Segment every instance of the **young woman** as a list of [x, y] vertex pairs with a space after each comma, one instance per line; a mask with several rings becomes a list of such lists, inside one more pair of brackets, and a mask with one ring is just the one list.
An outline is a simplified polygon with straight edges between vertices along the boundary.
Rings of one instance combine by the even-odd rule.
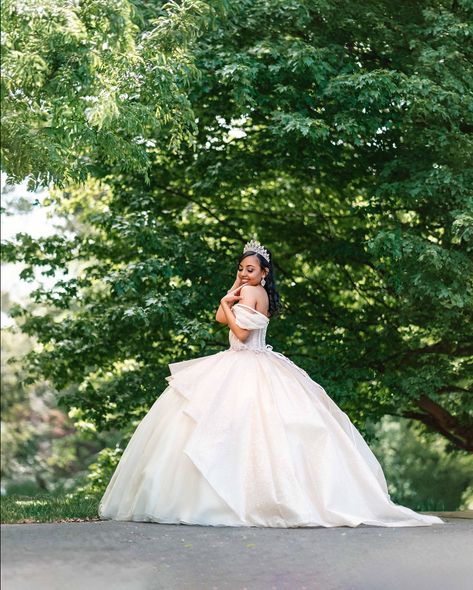
[[279, 298], [275, 285], [271, 252], [254, 240], [247, 243], [239, 259], [236, 282], [221, 300], [215, 319], [229, 326], [229, 348], [216, 354], [170, 364], [169, 385], [159, 397], [134, 432], [100, 502], [99, 515], [107, 519], [222, 526], [291, 527], [355, 527], [361, 524], [390, 527], [421, 526], [445, 523], [437, 516], [418, 513], [391, 501], [381, 465], [349, 418], [308, 374], [289, 359], [266, 344], [265, 338], [270, 319], [279, 313]]

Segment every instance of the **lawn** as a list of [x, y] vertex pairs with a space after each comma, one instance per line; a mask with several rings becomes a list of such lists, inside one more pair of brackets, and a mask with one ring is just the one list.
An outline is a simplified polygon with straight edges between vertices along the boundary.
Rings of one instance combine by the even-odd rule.
[[76, 496], [72, 494], [52, 495], [45, 494], [37, 496], [24, 496], [18, 495], [2, 496], [1, 501], [1, 524], [45, 522], [92, 520], [98, 519], [98, 511], [99, 498], [85, 498]]

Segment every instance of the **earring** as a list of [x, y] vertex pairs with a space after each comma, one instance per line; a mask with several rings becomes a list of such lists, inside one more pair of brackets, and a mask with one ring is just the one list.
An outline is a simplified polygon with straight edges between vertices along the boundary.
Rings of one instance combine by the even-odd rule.
[[263, 277], [260, 282], [261, 285], [264, 286], [266, 282], [264, 277]]

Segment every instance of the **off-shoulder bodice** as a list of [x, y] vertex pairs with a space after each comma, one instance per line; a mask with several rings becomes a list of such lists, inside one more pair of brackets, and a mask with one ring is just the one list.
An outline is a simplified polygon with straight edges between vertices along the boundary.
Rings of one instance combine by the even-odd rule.
[[242, 328], [251, 330], [247, 338], [244, 342], [240, 341], [233, 333], [231, 329], [229, 331], [229, 337], [230, 349], [235, 350], [266, 350], [266, 333], [269, 322], [269, 318], [260, 312], [250, 307], [240, 303], [237, 303], [231, 308], [235, 316], [237, 325]]

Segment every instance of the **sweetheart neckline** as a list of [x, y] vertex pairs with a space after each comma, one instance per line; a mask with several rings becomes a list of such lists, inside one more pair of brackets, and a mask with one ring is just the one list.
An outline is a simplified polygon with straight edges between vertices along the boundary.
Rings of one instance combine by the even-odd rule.
[[247, 308], [250, 309], [255, 312], [261, 315], [266, 319], [269, 321], [270, 318], [261, 312], [255, 309], [250, 306], [241, 303], [237, 303], [233, 305], [239, 305]]

